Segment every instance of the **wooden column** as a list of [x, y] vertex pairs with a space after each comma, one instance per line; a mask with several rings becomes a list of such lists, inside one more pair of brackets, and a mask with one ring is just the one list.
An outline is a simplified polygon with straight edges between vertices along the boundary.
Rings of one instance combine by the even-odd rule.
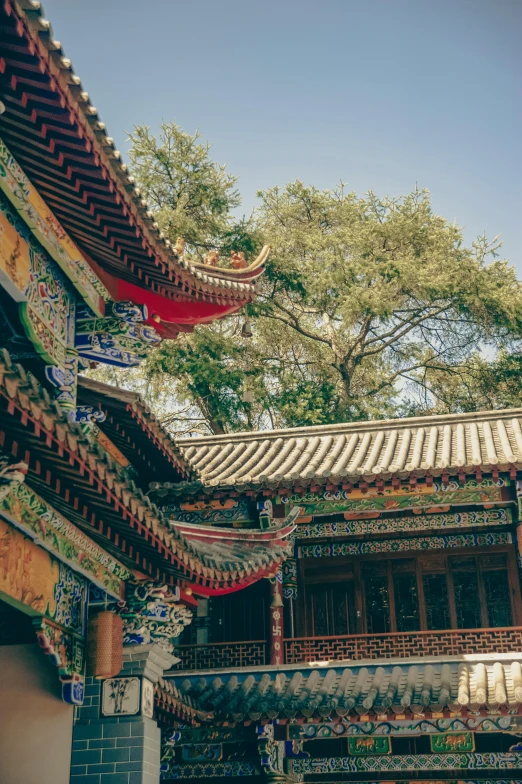
[[282, 570], [279, 568], [274, 578], [270, 578], [270, 594], [271, 598], [270, 607], [270, 621], [269, 632], [270, 654], [270, 664], [284, 664], [284, 635], [283, 612], [282, 587]]
[[285, 559], [282, 565], [283, 579], [282, 586], [284, 605], [284, 627], [285, 633], [288, 638], [293, 638], [295, 635], [295, 601], [297, 598], [297, 561], [295, 557]]

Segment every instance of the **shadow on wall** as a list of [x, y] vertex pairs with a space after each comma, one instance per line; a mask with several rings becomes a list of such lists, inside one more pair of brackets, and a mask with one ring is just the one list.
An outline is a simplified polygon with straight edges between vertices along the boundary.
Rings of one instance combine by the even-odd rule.
[[62, 701], [58, 672], [35, 643], [20, 645], [0, 645], [0, 784], [69, 784], [73, 715], [73, 707]]

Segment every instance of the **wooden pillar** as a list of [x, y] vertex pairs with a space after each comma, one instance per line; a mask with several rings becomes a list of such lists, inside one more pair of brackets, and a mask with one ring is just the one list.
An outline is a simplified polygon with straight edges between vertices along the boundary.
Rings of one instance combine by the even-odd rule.
[[297, 598], [297, 561], [295, 557], [285, 559], [282, 566], [283, 576], [284, 623], [285, 634], [289, 638], [295, 637], [295, 601]]
[[269, 632], [270, 654], [270, 663], [275, 665], [284, 664], [284, 635], [283, 612], [282, 587], [282, 572], [280, 567], [274, 577], [270, 579], [270, 594], [271, 598], [270, 607], [270, 623]]

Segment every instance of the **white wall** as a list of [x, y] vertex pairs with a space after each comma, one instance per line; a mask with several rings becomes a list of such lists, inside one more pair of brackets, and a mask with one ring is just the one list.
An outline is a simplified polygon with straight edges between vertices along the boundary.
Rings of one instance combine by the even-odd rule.
[[51, 665], [42, 651], [35, 645], [24, 645], [0, 646], [0, 784], [69, 784], [73, 708], [61, 701], [61, 689], [57, 669]]

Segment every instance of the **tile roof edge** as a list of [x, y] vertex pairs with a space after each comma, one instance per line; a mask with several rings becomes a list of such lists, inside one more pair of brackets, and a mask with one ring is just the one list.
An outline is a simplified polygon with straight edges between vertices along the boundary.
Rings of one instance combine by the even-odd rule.
[[238, 441], [271, 440], [284, 436], [313, 436], [328, 435], [333, 433], [364, 432], [379, 430], [403, 429], [411, 427], [434, 425], [457, 424], [461, 423], [487, 421], [493, 419], [506, 419], [518, 417], [522, 417], [522, 407], [518, 408], [483, 410], [475, 412], [408, 417], [383, 420], [369, 420], [321, 425], [258, 431], [243, 431], [226, 434], [202, 436], [195, 438], [188, 437], [176, 439], [176, 442], [181, 449], [189, 449], [190, 447]]
[[[458, 664], [465, 663], [474, 664], [478, 663], [491, 664], [496, 662], [507, 663], [518, 661], [522, 663], [522, 652], [508, 653], [470, 654], [461, 655], [419, 656], [408, 658], [382, 658], [355, 660], [329, 660], [325, 662], [303, 662], [296, 664], [291, 664], [246, 666], [241, 668], [241, 675], [261, 673], [274, 674], [287, 672], [323, 670], [326, 674], [329, 669], [352, 668], [362, 668], [402, 666], [406, 667], [431, 665], [436, 664]], [[194, 670], [186, 670], [168, 671], [163, 674], [163, 678], [179, 678], [188, 679], [192, 677], [217, 676], [225, 674], [237, 675], [238, 667]], [[184, 646], [175, 646], [182, 652]]]
[[185, 458], [177, 445], [175, 438], [166, 430], [150, 407], [138, 392], [127, 390], [84, 376], [78, 376], [78, 387], [110, 397], [132, 406], [137, 406], [149, 424], [148, 429], [155, 437], [154, 428], [158, 429], [166, 443], [162, 444], [172, 453], [172, 458], [179, 468], [180, 472], [190, 479], [197, 477], [191, 464]]

